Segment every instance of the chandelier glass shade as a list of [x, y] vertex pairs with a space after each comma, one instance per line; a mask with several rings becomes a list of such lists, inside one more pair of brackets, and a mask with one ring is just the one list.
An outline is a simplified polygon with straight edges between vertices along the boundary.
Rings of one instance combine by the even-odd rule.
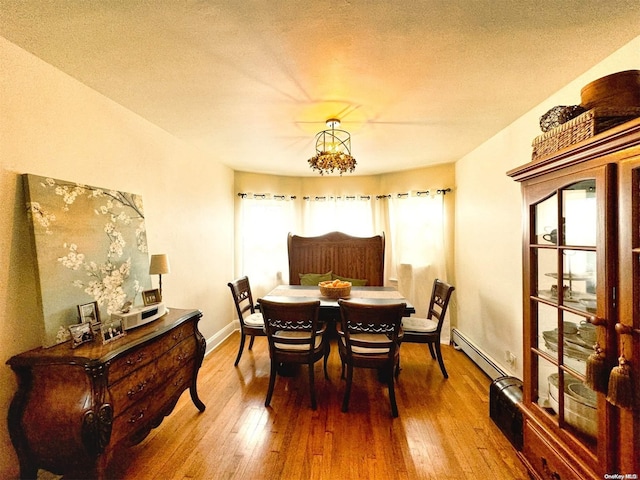
[[332, 173], [336, 170], [341, 175], [346, 172], [354, 172], [356, 164], [355, 158], [351, 155], [351, 141], [350, 134], [346, 131], [335, 128], [340, 126], [340, 121], [336, 119], [330, 119], [326, 121], [328, 129], [320, 132], [316, 135], [316, 154], [307, 161], [313, 170], [317, 170], [322, 175]]

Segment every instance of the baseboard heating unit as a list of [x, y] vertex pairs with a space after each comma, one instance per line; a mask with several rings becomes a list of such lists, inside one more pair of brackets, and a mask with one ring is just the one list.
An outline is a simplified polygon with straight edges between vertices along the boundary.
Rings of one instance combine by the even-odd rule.
[[505, 376], [506, 374], [490, 357], [483, 352], [458, 330], [454, 328], [451, 333], [451, 339], [456, 349], [461, 350], [489, 376], [493, 381], [497, 378]]

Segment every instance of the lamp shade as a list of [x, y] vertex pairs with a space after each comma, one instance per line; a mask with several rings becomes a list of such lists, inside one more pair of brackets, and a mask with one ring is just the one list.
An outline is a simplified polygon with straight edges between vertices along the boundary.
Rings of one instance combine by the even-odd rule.
[[152, 274], [157, 274], [161, 275], [170, 273], [170, 266], [167, 254], [157, 254], [151, 256], [150, 262], [149, 273]]

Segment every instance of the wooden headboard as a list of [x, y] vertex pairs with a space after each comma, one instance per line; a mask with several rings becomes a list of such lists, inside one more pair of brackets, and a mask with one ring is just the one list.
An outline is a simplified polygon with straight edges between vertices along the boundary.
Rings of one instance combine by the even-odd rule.
[[299, 274], [332, 272], [337, 275], [350, 278], [367, 279], [367, 286], [384, 286], [384, 258], [385, 242], [384, 233], [373, 237], [355, 237], [339, 232], [333, 232], [314, 237], [302, 237], [289, 233], [288, 238], [289, 272], [289, 284], [294, 285], [300, 285]]

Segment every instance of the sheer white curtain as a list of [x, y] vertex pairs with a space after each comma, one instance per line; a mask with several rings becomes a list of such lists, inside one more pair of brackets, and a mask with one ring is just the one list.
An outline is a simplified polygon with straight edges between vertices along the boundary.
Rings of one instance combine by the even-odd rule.
[[370, 196], [344, 197], [328, 197], [310, 197], [303, 200], [302, 207], [303, 211], [302, 216], [303, 220], [302, 229], [300, 235], [309, 236], [315, 236], [324, 234], [334, 231], [338, 231], [354, 236], [372, 236], [376, 234], [374, 227], [374, 215], [372, 203]]
[[[446, 265], [444, 236], [445, 232], [444, 203], [444, 195], [424, 195], [419, 196], [405, 195], [397, 195], [387, 199], [389, 229], [389, 247], [387, 251], [390, 257], [388, 276], [398, 278], [398, 289], [416, 308], [416, 316], [426, 317], [433, 283], [436, 278], [446, 281]], [[450, 323], [448, 312], [443, 326], [441, 339], [442, 343], [450, 343]]]
[[249, 277], [254, 299], [269, 292], [276, 285], [288, 282], [288, 269], [287, 236], [288, 232], [296, 230], [296, 204], [299, 200], [284, 200], [258, 197], [254, 198], [247, 196], [241, 200], [240, 217], [240, 224], [241, 246], [240, 271]]

